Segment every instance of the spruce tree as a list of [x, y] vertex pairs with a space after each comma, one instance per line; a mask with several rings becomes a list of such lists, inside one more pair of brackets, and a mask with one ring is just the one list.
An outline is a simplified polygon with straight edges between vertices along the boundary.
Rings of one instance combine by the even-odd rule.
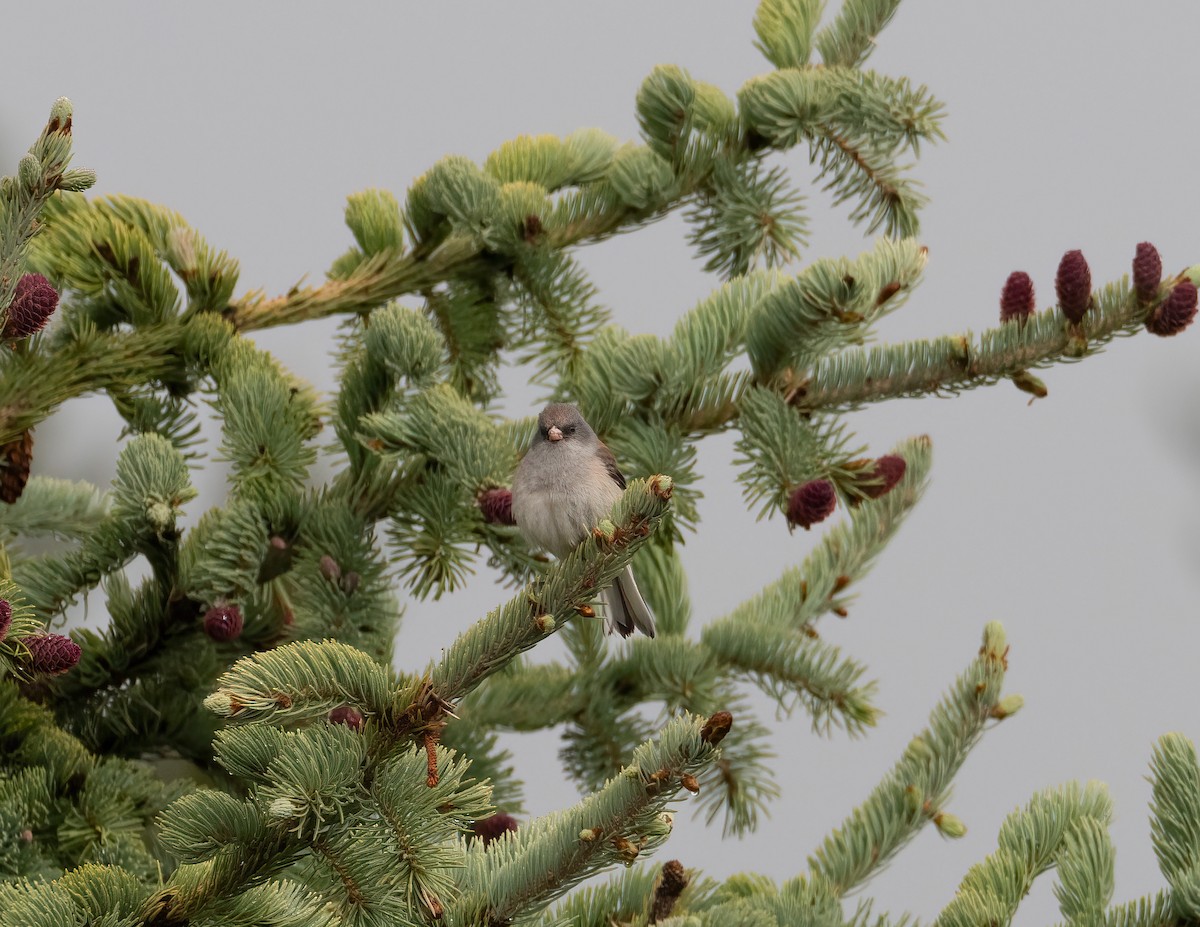
[[[753, 25], [770, 69], [730, 97], [675, 65], [654, 68], [636, 97], [642, 140], [624, 144], [599, 129], [510, 139], [479, 164], [454, 155], [438, 161], [399, 198], [379, 189], [351, 195], [345, 215], [356, 245], [333, 261], [325, 280], [275, 296], [239, 289], [239, 265], [168, 208], [128, 196], [85, 197], [95, 174], [71, 166], [72, 104], [60, 98], [36, 143], [0, 187], [0, 499], [0, 925], [367, 925], [903, 923], [853, 895], [927, 824], [954, 838], [964, 825], [947, 807], [953, 777], [985, 730], [1022, 707], [1003, 687], [1010, 651], [996, 621], [893, 767], [783, 885], [749, 874], [720, 882], [656, 856], [685, 801], [735, 835], [752, 830], [780, 787], [748, 688], [808, 714], [815, 729], [866, 733], [881, 710], [864, 666], [822, 635], [922, 495], [933, 459], [927, 437], [872, 451], [855, 441], [853, 411], [884, 400], [1010, 383], [1037, 399], [1047, 391], [1036, 370], [1093, 356], [1119, 335], [1181, 333], [1195, 317], [1200, 266], [1167, 269], [1153, 244], [1131, 244], [1131, 275], [1095, 285], [1082, 252], [1061, 256], [1052, 303], [1019, 271], [1000, 286], [997, 323], [986, 331], [897, 344], [870, 344], [876, 322], [905, 303], [927, 267], [918, 235], [922, 196], [906, 162], [942, 135], [943, 107], [929, 90], [865, 65], [898, 0], [847, 0], [830, 12], [817, 0], [762, 0]], [[968, 870], [941, 923], [1007, 923], [1035, 877], [1053, 867], [1062, 914], [1069, 923], [1182, 924], [1200, 916], [1200, 763], [1185, 737], [1165, 735], [1151, 757], [1153, 838], [1166, 886], [1158, 895], [1113, 906], [1112, 806], [1102, 786], [1067, 785], [1036, 795], [1002, 827], [994, 854]], [[511, 516], [511, 474], [533, 435], [533, 419], [497, 416], [500, 365], [517, 361], [550, 398], [575, 402], [618, 455], [630, 480], [621, 501], [570, 556], [553, 562], [525, 542]], [[745, 503], [776, 527], [821, 532], [809, 557], [723, 617], [691, 604], [679, 551], [697, 525], [696, 443], [733, 430]], [[662, 339], [613, 326], [574, 251], [681, 209], [698, 259], [723, 281]], [[103, 392], [127, 424], [111, 489], [38, 476], [33, 429], [70, 398]], [[511, 595], [437, 655], [392, 652], [400, 612], [461, 588], [484, 561], [512, 580]], [[497, 734], [564, 726], [562, 764], [587, 797], [554, 815], [524, 819], [521, 788]], [[323, 397], [246, 336], [331, 315], [342, 319], [337, 395]], [[858, 257], [808, 259], [803, 183], [823, 184], [876, 241]], [[621, 643], [603, 636], [595, 594], [632, 561], [659, 624], [659, 637]], [[230, 462], [229, 494], [186, 532], [178, 525], [205, 457]], [[56, 617], [90, 590], [108, 618], [104, 629], [56, 633]], [[815, 168], [803, 179], [777, 167], [771, 154], [804, 150]], [[205, 406], [220, 418], [223, 439], [214, 453], [198, 440]], [[320, 452], [338, 455], [337, 476], [318, 486], [311, 475]], [[563, 660], [545, 660], [535, 648], [555, 634], [567, 645]], [[124, 572], [136, 557], [150, 568], [136, 585]]]

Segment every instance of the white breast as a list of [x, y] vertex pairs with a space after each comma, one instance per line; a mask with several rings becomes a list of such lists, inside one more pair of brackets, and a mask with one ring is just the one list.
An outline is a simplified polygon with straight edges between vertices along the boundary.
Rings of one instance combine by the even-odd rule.
[[536, 444], [519, 467], [513, 481], [513, 513], [519, 528], [527, 539], [558, 557], [567, 555], [611, 509], [623, 492], [591, 449], [571, 439], [560, 442]]

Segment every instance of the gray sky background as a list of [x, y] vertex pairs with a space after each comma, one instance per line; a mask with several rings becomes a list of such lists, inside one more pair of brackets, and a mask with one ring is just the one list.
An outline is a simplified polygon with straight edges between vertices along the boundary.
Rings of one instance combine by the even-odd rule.
[[[878, 910], [932, 917], [948, 902], [967, 868], [993, 850], [1002, 817], [1041, 789], [1073, 779], [1107, 781], [1116, 800], [1117, 902], [1161, 888], [1149, 836], [1147, 770], [1154, 738], [1171, 729], [1200, 737], [1195, 684], [1200, 583], [1197, 390], [1200, 331], [1168, 341], [1144, 335], [1116, 343], [1102, 356], [1047, 372], [1050, 398], [1034, 403], [1007, 383], [958, 398], [891, 402], [852, 416], [852, 428], [879, 453], [909, 434], [931, 434], [936, 459], [931, 490], [865, 583], [847, 621], [823, 624], [824, 636], [870, 666], [886, 716], [865, 739], [813, 736], [803, 715], [774, 722], [783, 796], [756, 835], [730, 842], [683, 810], [664, 853], [716, 876], [752, 869], [782, 879], [803, 870], [806, 856], [878, 782], [976, 648], [986, 620], [1003, 620], [1012, 645], [1008, 690], [1026, 696], [1026, 710], [986, 735], [960, 775], [950, 807], [971, 829], [961, 842], [926, 831], [866, 891]], [[305, 275], [313, 282], [352, 241], [341, 219], [346, 194], [374, 185], [403, 194], [412, 179], [448, 152], [480, 159], [510, 136], [597, 126], [621, 138], [637, 138], [633, 95], [655, 63], [674, 63], [730, 92], [770, 66], [752, 46], [753, 2], [380, 4], [253, 3], [156, 4], [14, 4], [4, 14], [9, 40], [0, 64], [0, 164], [10, 173], [61, 94], [75, 101], [76, 164], [98, 170], [97, 193], [126, 192], [169, 205], [242, 262], [241, 291], [282, 292]], [[1028, 270], [1044, 307], [1053, 301], [1053, 273], [1064, 250], [1082, 247], [1098, 285], [1126, 273], [1137, 241], [1155, 242], [1170, 273], [1198, 260], [1195, 98], [1200, 3], [1016, 0], [997, 5], [908, 0], [881, 38], [870, 67], [926, 84], [948, 105], [947, 143], [925, 150], [917, 172], [931, 198], [921, 234], [931, 253], [925, 283], [879, 333], [892, 341], [995, 325], [999, 290], [1010, 270]], [[702, 530], [684, 550], [699, 619], [719, 616], [806, 555], [820, 533], [788, 535], [779, 519], [756, 524], [741, 504], [728, 437], [702, 445]], [[632, 330], [661, 333], [717, 284], [691, 255], [676, 217], [580, 252], [617, 320]], [[119, 420], [102, 402], [76, 401], [38, 431], [35, 473], [110, 481]], [[461, 595], [408, 607], [396, 663], [415, 669], [506, 593], [481, 573]], [[512, 737], [533, 813], [576, 800], [559, 773], [556, 736]], [[326, 390], [333, 382], [325, 350], [333, 324], [267, 332], [255, 339]], [[820, 192], [811, 192], [813, 239], [805, 258], [859, 253], [870, 244]], [[1017, 924], [1046, 924], [1060, 919], [1047, 875], [1023, 905]], [[505, 409], [527, 415], [538, 398], [516, 376]], [[813, 175], [799, 150], [782, 159], [803, 181]], [[219, 501], [219, 486], [209, 486], [188, 517]]]

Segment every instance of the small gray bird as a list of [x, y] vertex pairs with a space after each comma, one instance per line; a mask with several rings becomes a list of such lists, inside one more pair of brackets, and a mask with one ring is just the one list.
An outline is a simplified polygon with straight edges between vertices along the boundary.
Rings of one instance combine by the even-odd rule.
[[[549, 405], [538, 416], [538, 431], [512, 482], [512, 509], [514, 518], [525, 539], [560, 558], [570, 553], [611, 510], [627, 484], [612, 454], [573, 405], [557, 403]], [[624, 638], [639, 630], [652, 639], [655, 635], [654, 619], [637, 587], [631, 568], [627, 567], [603, 593], [607, 606], [606, 629], [610, 634], [615, 628]]]

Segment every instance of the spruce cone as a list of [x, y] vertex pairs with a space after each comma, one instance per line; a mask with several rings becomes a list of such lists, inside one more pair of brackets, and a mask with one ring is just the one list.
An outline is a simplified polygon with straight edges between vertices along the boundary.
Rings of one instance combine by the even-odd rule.
[[1166, 301], [1160, 305], [1146, 323], [1147, 329], [1154, 334], [1164, 337], [1172, 336], [1181, 332], [1189, 326], [1197, 314], [1198, 292], [1196, 287], [1189, 279], [1184, 279], [1174, 286]]
[[864, 475], [873, 480], [882, 480], [877, 483], [873, 482], [859, 487], [864, 494], [870, 498], [876, 499], [890, 492], [904, 476], [907, 466], [905, 459], [898, 455], [888, 454], [877, 459], [873, 468]]
[[478, 502], [485, 521], [491, 524], [515, 525], [515, 520], [512, 513], [512, 495], [510, 490], [502, 488], [492, 488], [486, 490], [479, 495]]
[[680, 896], [689, 883], [689, 879], [680, 860], [671, 860], [664, 863], [652, 897], [651, 913], [647, 923], [656, 924], [669, 918]]
[[1132, 265], [1132, 274], [1134, 289], [1139, 302], [1145, 304], [1151, 302], [1157, 295], [1162, 275], [1162, 264], [1160, 256], [1154, 245], [1148, 242], [1138, 243]]
[[4, 641], [12, 622], [12, 607], [10, 602], [4, 599], [0, 599], [0, 641]]
[[329, 714], [328, 719], [330, 723], [339, 724], [343, 724], [355, 731], [361, 731], [363, 727], [364, 721], [362, 714], [354, 707], [348, 705], [344, 705], [332, 710]]
[[32, 460], [33, 437], [31, 429], [26, 429], [16, 438], [0, 447], [0, 501], [11, 504], [21, 496], [29, 477]]
[[1028, 274], [1022, 271], [1014, 271], [1007, 279], [1002, 290], [1000, 305], [1000, 319], [1002, 323], [1014, 320], [1023, 321], [1034, 312], [1036, 307], [1034, 287], [1032, 280]]
[[836, 505], [836, 493], [833, 485], [829, 480], [819, 479], [810, 481], [793, 490], [789, 499], [786, 513], [789, 529], [798, 524], [807, 530], [814, 524], [822, 521], [832, 513]]
[[14, 296], [8, 308], [2, 334], [5, 339], [13, 340], [27, 337], [43, 328], [57, 307], [59, 297], [57, 292], [46, 277], [37, 273], [23, 275], [17, 283]]
[[1059, 305], [1064, 315], [1072, 322], [1078, 324], [1082, 320], [1091, 302], [1091, 280], [1090, 269], [1080, 249], [1066, 252], [1060, 262], [1056, 277], [1056, 292]]
[[227, 642], [238, 638], [243, 631], [244, 620], [239, 608], [234, 605], [223, 604], [211, 607], [204, 615], [204, 630], [211, 639], [218, 642]]
[[486, 818], [476, 820], [472, 827], [475, 836], [482, 840], [485, 846], [509, 832], [515, 832], [518, 828], [518, 822], [514, 817], [506, 813], [499, 812]]
[[82, 651], [78, 644], [64, 636], [50, 633], [43, 633], [25, 637], [20, 641], [28, 648], [30, 655], [27, 668], [36, 673], [57, 675], [66, 672], [79, 663]]

